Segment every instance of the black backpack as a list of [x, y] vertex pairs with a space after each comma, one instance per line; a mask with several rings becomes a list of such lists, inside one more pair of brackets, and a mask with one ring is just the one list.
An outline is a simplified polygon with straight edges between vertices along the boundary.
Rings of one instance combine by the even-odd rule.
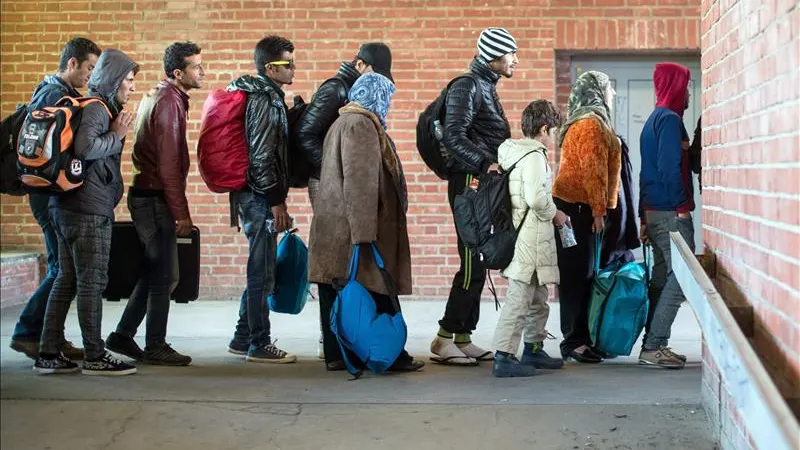
[[454, 216], [456, 229], [464, 245], [475, 251], [486, 269], [499, 270], [506, 268], [513, 259], [517, 237], [529, 210], [525, 212], [519, 227], [515, 228], [513, 224], [511, 199], [509, 189], [509, 176], [522, 159], [536, 151], [531, 151], [522, 156], [516, 163], [501, 173], [491, 172], [480, 176], [477, 190], [467, 186], [461, 194], [456, 195], [454, 202]]
[[449, 152], [442, 144], [447, 92], [454, 82], [462, 78], [470, 78], [474, 80], [478, 91], [478, 99], [476, 103], [476, 110], [480, 110], [482, 98], [481, 86], [479, 81], [475, 79], [471, 73], [467, 73], [454, 78], [434, 101], [426, 107], [419, 117], [416, 130], [416, 140], [418, 152], [427, 166], [441, 179], [446, 180], [449, 174], [448, 161], [450, 157]]
[[292, 188], [303, 188], [307, 187], [312, 171], [312, 166], [300, 150], [297, 140], [293, 138], [296, 133], [295, 130], [298, 124], [299, 120], [305, 112], [308, 106], [300, 96], [295, 96], [293, 107], [287, 110], [287, 119], [289, 131], [289, 140], [287, 160], [289, 186]]
[[20, 131], [27, 115], [27, 105], [19, 105], [14, 113], [0, 121], [0, 193], [17, 196], [21, 196], [27, 194], [19, 177], [18, 168], [18, 164], [17, 144]]

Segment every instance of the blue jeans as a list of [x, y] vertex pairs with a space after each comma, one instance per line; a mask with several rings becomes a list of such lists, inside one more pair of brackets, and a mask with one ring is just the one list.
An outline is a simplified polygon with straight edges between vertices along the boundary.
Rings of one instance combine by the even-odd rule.
[[116, 333], [132, 338], [146, 315], [146, 346], [151, 347], [165, 343], [171, 294], [179, 282], [179, 273], [176, 226], [174, 217], [165, 200], [160, 197], [138, 197], [129, 195], [127, 201], [133, 222], [140, 240], [144, 247], [145, 258], [139, 279], [117, 327]]
[[45, 277], [22, 311], [13, 333], [12, 340], [40, 341], [48, 299], [59, 270], [58, 251], [58, 238], [51, 217], [49, 209], [49, 195], [31, 194], [29, 197], [30, 207], [34, 217], [42, 230], [47, 254], [47, 271]]
[[277, 252], [276, 234], [267, 230], [267, 220], [272, 218], [271, 208], [265, 196], [249, 192], [238, 193], [239, 199], [238, 214], [248, 241], [249, 251], [247, 266], [247, 286], [242, 295], [240, 305], [239, 316], [233, 340], [243, 343], [249, 341], [251, 347], [260, 347], [270, 343], [270, 333], [269, 310], [267, 304], [267, 297], [274, 290]]
[[672, 269], [670, 232], [678, 231], [693, 252], [695, 248], [694, 239], [694, 228], [692, 219], [679, 219], [675, 211], [646, 211], [647, 235], [653, 246], [653, 267], [650, 288], [650, 317], [648, 318], [643, 346], [645, 350], [654, 350], [667, 345], [671, 334], [671, 328], [681, 304], [685, 301], [685, 297]]

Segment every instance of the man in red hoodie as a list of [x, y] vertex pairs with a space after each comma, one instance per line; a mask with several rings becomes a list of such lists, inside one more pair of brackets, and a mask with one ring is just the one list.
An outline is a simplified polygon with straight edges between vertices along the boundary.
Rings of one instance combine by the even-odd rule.
[[650, 288], [650, 307], [643, 346], [639, 358], [640, 364], [679, 369], [685, 366], [686, 357], [674, 352], [668, 346], [671, 328], [681, 304], [685, 298], [671, 266], [670, 240], [669, 233], [678, 230], [690, 248], [694, 251], [694, 229], [691, 213], [694, 209], [693, 190], [688, 149], [688, 134], [683, 124], [683, 113], [688, 107], [691, 76], [688, 67], [673, 63], [660, 63], [655, 66], [654, 81], [657, 101], [656, 108], [645, 123], [640, 139], [641, 162], [640, 185], [640, 205], [641, 237], [643, 242], [652, 244], [654, 265]]
[[[139, 106], [135, 129], [136, 139], [133, 150], [134, 179], [128, 195], [128, 205], [134, 225], [145, 250], [146, 266], [115, 331], [108, 337], [106, 346], [110, 350], [149, 364], [184, 366], [190, 364], [191, 358], [174, 350], [165, 342], [171, 293], [178, 284], [177, 236], [190, 236], [192, 225], [186, 194], [189, 159], [186, 131], [190, 89], [201, 88], [205, 74], [202, 64], [200, 47], [190, 42], [177, 42], [167, 47], [164, 57], [164, 68], [167, 79], [160, 82], [144, 97]], [[147, 314], [146, 346], [143, 352], [132, 337]]]

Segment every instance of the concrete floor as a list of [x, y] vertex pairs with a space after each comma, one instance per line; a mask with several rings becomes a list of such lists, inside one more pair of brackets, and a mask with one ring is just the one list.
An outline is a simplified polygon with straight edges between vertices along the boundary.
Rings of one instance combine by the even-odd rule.
[[[249, 363], [225, 352], [239, 306], [232, 302], [197, 302], [186, 305], [172, 305], [169, 340], [175, 348], [194, 357], [192, 367], [180, 368], [140, 366], [139, 374], [127, 377], [39, 376], [30, 371], [33, 362], [7, 348], [19, 308], [4, 309], [0, 314], [2, 342], [0, 373], [0, 446], [3, 450], [188, 449], [409, 449], [419, 450], [474, 449], [714, 449], [705, 414], [700, 408], [700, 331], [690, 309], [684, 305], [677, 319], [671, 346], [688, 355], [690, 363], [684, 371], [671, 371], [637, 366], [633, 358], [623, 357], [595, 366], [569, 364], [563, 371], [544, 373], [530, 379], [497, 379], [491, 376], [489, 362], [477, 368], [441, 367], [428, 362], [428, 348], [444, 305], [440, 302], [405, 302], [403, 311], [409, 326], [409, 351], [429, 363], [421, 373], [378, 376], [371, 374], [352, 382], [345, 372], [327, 373], [316, 357], [318, 316], [317, 303], [309, 303], [300, 316], [273, 315], [273, 335], [281, 347], [300, 356], [297, 365], [266, 365]], [[497, 314], [491, 302], [483, 305], [481, 326], [473, 338], [476, 343], [489, 347]], [[104, 336], [113, 329], [125, 303], [104, 303]], [[74, 308], [67, 321], [67, 337], [79, 345], [80, 335]], [[558, 337], [558, 304], [554, 304], [548, 329]], [[556, 341], [548, 341], [545, 348], [552, 354], [558, 354]]]

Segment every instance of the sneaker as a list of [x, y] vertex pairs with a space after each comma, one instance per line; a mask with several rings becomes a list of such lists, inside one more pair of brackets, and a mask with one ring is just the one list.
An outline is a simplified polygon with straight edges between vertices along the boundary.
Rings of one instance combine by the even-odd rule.
[[672, 369], [683, 369], [686, 363], [682, 360], [667, 347], [662, 347], [655, 350], [648, 350], [642, 349], [639, 356], [639, 364], [650, 365]]
[[563, 368], [564, 363], [562, 359], [552, 358], [544, 351], [542, 342], [538, 342], [536, 343], [525, 343], [522, 358], [520, 362], [524, 365], [529, 365], [539, 369], [545, 369], [554, 370]]
[[108, 337], [106, 341], [106, 348], [111, 351], [128, 357], [133, 359], [136, 361], [142, 361], [145, 356], [144, 351], [139, 346], [133, 338], [114, 332], [112, 332]]
[[497, 353], [494, 359], [492, 370], [492, 374], [496, 377], [530, 377], [536, 375], [536, 368], [531, 365], [523, 365], [514, 355], [501, 353]]
[[292, 363], [296, 361], [296, 355], [288, 353], [280, 349], [272, 343], [263, 346], [257, 347], [251, 345], [247, 353], [246, 360], [251, 362], [268, 363], [277, 363], [279, 364]]
[[47, 357], [38, 356], [32, 369], [40, 374], [51, 374], [70, 373], [78, 371], [79, 366], [59, 353], [58, 355]]
[[229, 344], [228, 348], [228, 352], [236, 355], [245, 356], [248, 354], [249, 346], [250, 346], [249, 342], [242, 342], [235, 340], [237, 339], [232, 339]]
[[133, 374], [137, 372], [137, 368], [118, 359], [106, 351], [104, 355], [99, 358], [92, 360], [85, 360], [83, 363], [82, 374], [87, 375], [94, 375], [117, 376]]
[[17, 339], [12, 339], [9, 346], [12, 349], [16, 351], [24, 354], [28, 357], [34, 360], [37, 360], [39, 351], [39, 341], [33, 341]]
[[67, 359], [75, 361], [76, 360], [80, 361], [84, 359], [84, 349], [75, 347], [72, 342], [68, 341], [64, 341], [60, 349], [61, 352]]
[[155, 365], [176, 366], [186, 366], [190, 364], [192, 360], [189, 356], [181, 354], [173, 349], [168, 343], [163, 343], [152, 347], [147, 347], [144, 352], [144, 358], [142, 362], [145, 364]]

